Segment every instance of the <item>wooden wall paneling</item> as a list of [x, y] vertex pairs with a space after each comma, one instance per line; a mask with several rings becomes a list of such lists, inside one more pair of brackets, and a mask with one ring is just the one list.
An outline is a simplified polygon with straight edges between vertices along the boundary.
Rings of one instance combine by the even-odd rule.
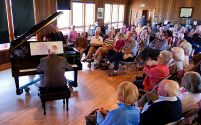
[[[155, 19], [153, 19], [157, 22], [161, 22], [167, 19], [170, 21], [181, 23], [185, 23], [186, 19], [180, 19], [179, 16], [180, 11], [180, 7], [193, 7], [193, 14], [192, 19], [195, 20], [201, 20], [201, 14], [200, 16], [201, 9], [200, 4], [201, 6], [201, 0], [134, 0], [129, 2], [131, 3], [128, 5], [129, 10], [136, 9], [154, 9], [155, 11]], [[140, 8], [140, 4], [145, 4], [145, 6], [144, 8]], [[129, 16], [129, 13], [127, 13], [127, 16]]]
[[[56, 2], [57, 4], [56, 0], [34, 0], [34, 6], [35, 22], [36, 24], [40, 22], [45, 19], [52, 14], [57, 10], [57, 6]], [[51, 30], [53, 30], [51, 26], [49, 26], [37, 34], [37, 40], [40, 41], [42, 40], [42, 37], [51, 32], [53, 31]], [[56, 25], [56, 22], [54, 22], [53, 25]]]
[[11, 57], [10, 53], [8, 49], [4, 50], [0, 50], [0, 57], [1, 57], [0, 61], [0, 65], [3, 64], [10, 63], [10, 57]]
[[193, 12], [193, 19], [201, 21], [201, 15], [200, 12], [201, 14], [201, 9], [200, 4], [201, 6], [201, 0], [194, 0], [196, 1], [194, 5]]

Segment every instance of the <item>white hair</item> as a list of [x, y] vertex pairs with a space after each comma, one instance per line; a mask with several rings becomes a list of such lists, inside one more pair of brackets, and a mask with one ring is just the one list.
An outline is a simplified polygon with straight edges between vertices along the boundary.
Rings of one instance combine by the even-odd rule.
[[58, 50], [58, 49], [57, 45], [54, 44], [50, 46], [49, 51], [50, 54], [57, 54]]
[[185, 55], [190, 56], [192, 52], [192, 46], [189, 42], [185, 41], [181, 43], [180, 46], [180, 47], [184, 49], [184, 51]]
[[184, 59], [184, 50], [182, 48], [178, 47], [174, 47], [171, 49], [173, 56], [174, 60], [179, 61], [183, 61]]
[[178, 38], [183, 39], [184, 39], [184, 34], [182, 33], [178, 33]]

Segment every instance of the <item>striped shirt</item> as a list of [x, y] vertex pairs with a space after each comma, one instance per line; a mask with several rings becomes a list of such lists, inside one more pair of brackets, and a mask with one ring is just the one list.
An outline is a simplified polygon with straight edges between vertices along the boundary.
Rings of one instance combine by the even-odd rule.
[[156, 38], [150, 43], [150, 47], [153, 49], [160, 50], [167, 50], [168, 45], [166, 40], [165, 39]]
[[106, 46], [107, 47], [112, 48], [114, 43], [114, 39], [106, 39], [104, 42], [104, 43]]

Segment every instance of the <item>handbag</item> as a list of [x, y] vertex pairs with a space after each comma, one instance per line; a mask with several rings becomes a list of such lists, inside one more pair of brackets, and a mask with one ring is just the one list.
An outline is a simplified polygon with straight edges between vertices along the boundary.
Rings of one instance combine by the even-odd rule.
[[96, 121], [96, 115], [97, 115], [96, 111], [97, 109], [93, 111], [88, 115], [86, 117], [85, 115], [86, 125], [98, 125]]

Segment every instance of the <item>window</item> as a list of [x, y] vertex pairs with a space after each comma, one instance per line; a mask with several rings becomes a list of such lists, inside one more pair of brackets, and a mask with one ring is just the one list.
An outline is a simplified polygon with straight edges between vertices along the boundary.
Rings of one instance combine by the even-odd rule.
[[85, 9], [86, 7], [85, 12], [85, 25], [87, 26], [91, 25], [95, 23], [95, 4], [91, 3], [86, 3], [86, 5]]
[[111, 5], [109, 4], [105, 4], [105, 10], [104, 14], [105, 14], [104, 22], [106, 23], [110, 23], [111, 21]]
[[106, 23], [110, 23], [115, 29], [117, 28], [121, 28], [123, 26], [124, 16], [124, 5], [112, 4], [114, 5], [110, 4], [105, 4], [105, 17], [104, 22]]
[[59, 10], [57, 11], [62, 11], [65, 13], [62, 15], [57, 20], [57, 24], [60, 29], [67, 29], [67, 32], [70, 29], [71, 25], [75, 25], [77, 31], [79, 32], [84, 30], [84, 28], [95, 23], [95, 4], [93, 3], [86, 3], [76, 2], [72, 2], [72, 10]]
[[119, 20], [118, 27], [123, 27], [124, 15], [124, 5], [119, 5]]
[[83, 24], [83, 3], [72, 2], [74, 3], [72, 4], [73, 8], [72, 11], [73, 9], [73, 25], [78, 26], [82, 26]]
[[118, 6], [117, 5], [113, 5], [112, 12], [112, 22], [117, 22], [118, 20]]
[[69, 28], [71, 24], [70, 21], [70, 10], [57, 10], [59, 11], [63, 11], [63, 15], [60, 16], [57, 20], [58, 29], [59, 28]]

